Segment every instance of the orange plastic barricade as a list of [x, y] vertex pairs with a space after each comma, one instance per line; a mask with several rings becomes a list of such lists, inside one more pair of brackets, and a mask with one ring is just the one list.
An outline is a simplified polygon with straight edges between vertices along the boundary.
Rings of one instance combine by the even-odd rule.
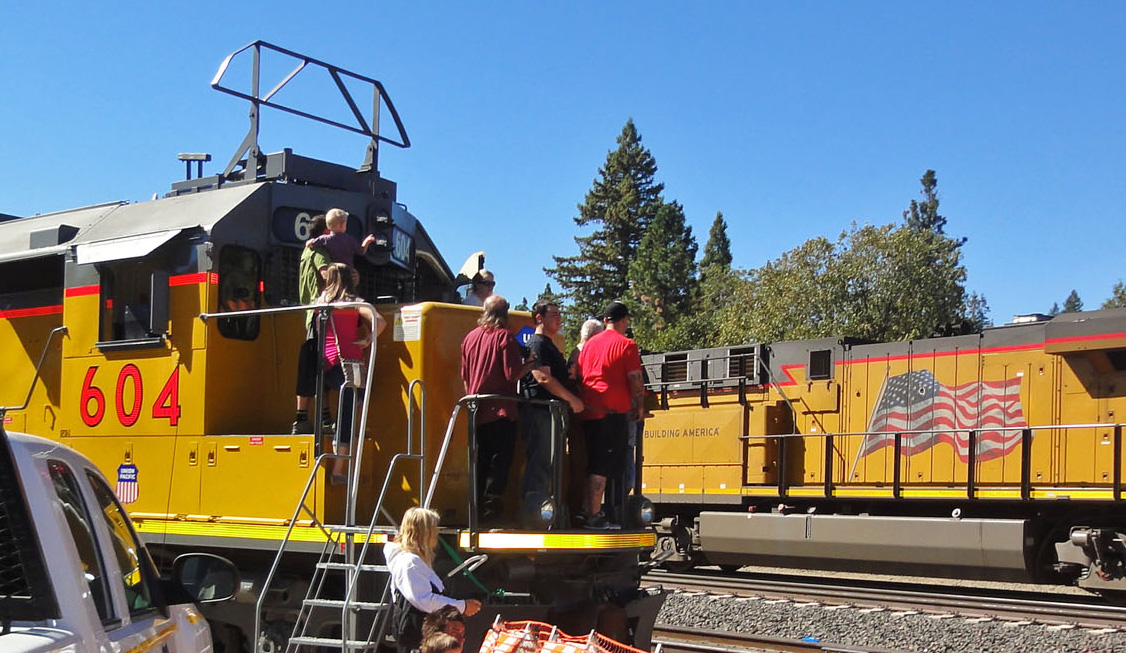
[[578, 637], [568, 635], [552, 625], [534, 621], [501, 621], [498, 616], [483, 641], [479, 653], [648, 653], [648, 652], [623, 644], [592, 631], [588, 636]]

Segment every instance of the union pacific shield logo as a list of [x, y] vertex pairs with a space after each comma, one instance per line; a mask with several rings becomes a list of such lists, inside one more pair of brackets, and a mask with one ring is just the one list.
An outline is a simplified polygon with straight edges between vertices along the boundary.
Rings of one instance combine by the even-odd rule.
[[[953, 386], [942, 385], [928, 370], [918, 370], [888, 378], [870, 417], [860, 456], [864, 456], [894, 443], [894, 433], [903, 433], [902, 450], [905, 455], [917, 454], [943, 442], [950, 443], [961, 461], [968, 461], [968, 430], [977, 430], [976, 459], [983, 461], [1001, 457], [1012, 451], [1020, 442], [1020, 428], [1027, 427], [1020, 399], [1020, 377], [999, 381], [972, 382]], [[908, 431], [929, 431], [924, 433], [904, 433]]]
[[129, 504], [135, 502], [138, 497], [138, 470], [136, 466], [131, 464], [123, 464], [118, 467], [117, 474], [117, 482], [115, 488], [115, 493], [120, 501], [124, 504]]

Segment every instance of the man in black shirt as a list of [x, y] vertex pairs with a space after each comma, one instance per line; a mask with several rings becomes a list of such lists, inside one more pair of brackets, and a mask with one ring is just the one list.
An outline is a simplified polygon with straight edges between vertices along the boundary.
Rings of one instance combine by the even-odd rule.
[[[564, 385], [569, 381], [567, 362], [552, 340], [558, 334], [562, 324], [561, 314], [557, 304], [541, 299], [531, 308], [537, 329], [525, 345], [542, 366], [533, 369], [522, 379], [521, 392], [525, 398], [564, 401], [575, 414], [583, 412], [583, 402]], [[521, 404], [521, 417], [527, 461], [522, 490], [525, 502], [541, 500], [547, 496], [552, 481], [552, 414], [548, 405], [532, 404]], [[562, 442], [565, 433], [566, 411], [565, 407], [559, 415], [563, 418], [555, 424], [556, 442]], [[555, 488], [557, 495], [561, 488]]]

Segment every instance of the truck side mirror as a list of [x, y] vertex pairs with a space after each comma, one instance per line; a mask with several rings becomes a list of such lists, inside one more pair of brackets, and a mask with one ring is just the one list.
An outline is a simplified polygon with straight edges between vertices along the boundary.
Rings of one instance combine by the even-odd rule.
[[227, 559], [216, 555], [201, 553], [191, 553], [178, 556], [172, 564], [171, 582], [194, 603], [209, 603], [226, 601], [232, 598], [238, 590], [240, 581], [239, 574], [235, 566]]

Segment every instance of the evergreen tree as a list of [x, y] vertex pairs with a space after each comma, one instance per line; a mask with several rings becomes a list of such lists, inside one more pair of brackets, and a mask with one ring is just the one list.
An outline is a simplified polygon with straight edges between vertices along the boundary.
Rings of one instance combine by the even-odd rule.
[[574, 256], [553, 256], [555, 267], [544, 270], [561, 285], [561, 294], [570, 301], [571, 309], [566, 322], [568, 333], [576, 331], [582, 320], [599, 313], [608, 301], [625, 297], [628, 290], [628, 269], [646, 228], [663, 202], [661, 195], [664, 185], [656, 182], [657, 164], [654, 157], [641, 143], [641, 137], [630, 118], [617, 139], [618, 148], [610, 151], [574, 221], [578, 227], [595, 228], [589, 235], [574, 237], [580, 253]]
[[977, 333], [981, 333], [984, 328], [994, 325], [989, 315], [990, 311], [988, 304], [985, 297], [973, 291], [965, 300], [965, 310], [964, 314], [962, 334]]
[[1048, 313], [1049, 316], [1057, 316], [1060, 312], [1060, 308], [1058, 302], [1054, 302]]
[[633, 321], [634, 330], [639, 342], [648, 349], [663, 349], [669, 346], [659, 337], [690, 311], [696, 284], [695, 261], [698, 248], [691, 226], [687, 226], [682, 207], [677, 201], [662, 205], [644, 233], [634, 259], [629, 266], [630, 297], [636, 309]]
[[1062, 312], [1067, 313], [1078, 312], [1082, 311], [1083, 303], [1074, 289], [1073, 289], [1066, 299], [1063, 305]]
[[563, 298], [553, 291], [550, 282], [545, 285], [544, 289], [537, 297], [537, 301], [542, 300], [547, 300], [554, 303], [558, 306], [562, 306]]
[[911, 200], [908, 210], [903, 212], [903, 217], [907, 227], [916, 230], [922, 230], [931, 231], [937, 234], [943, 234], [947, 219], [938, 213], [939, 200], [936, 193], [937, 179], [935, 171], [928, 169], [920, 180], [922, 187], [920, 193], [924, 198], [923, 203]]
[[526, 311], [530, 310], [530, 306], [529, 306], [527, 297], [523, 297], [521, 302], [514, 306], [512, 310], [519, 310]]
[[1126, 308], [1126, 286], [1120, 279], [1112, 289], [1112, 295], [1102, 304], [1101, 308], [1104, 309]]
[[705, 271], [712, 266], [720, 266], [716, 269], [725, 271], [729, 270], [733, 259], [730, 249], [731, 244], [726, 232], [727, 226], [721, 211], [718, 210], [709, 232], [709, 237], [704, 248], [704, 254], [700, 264], [701, 278], [705, 277]]

